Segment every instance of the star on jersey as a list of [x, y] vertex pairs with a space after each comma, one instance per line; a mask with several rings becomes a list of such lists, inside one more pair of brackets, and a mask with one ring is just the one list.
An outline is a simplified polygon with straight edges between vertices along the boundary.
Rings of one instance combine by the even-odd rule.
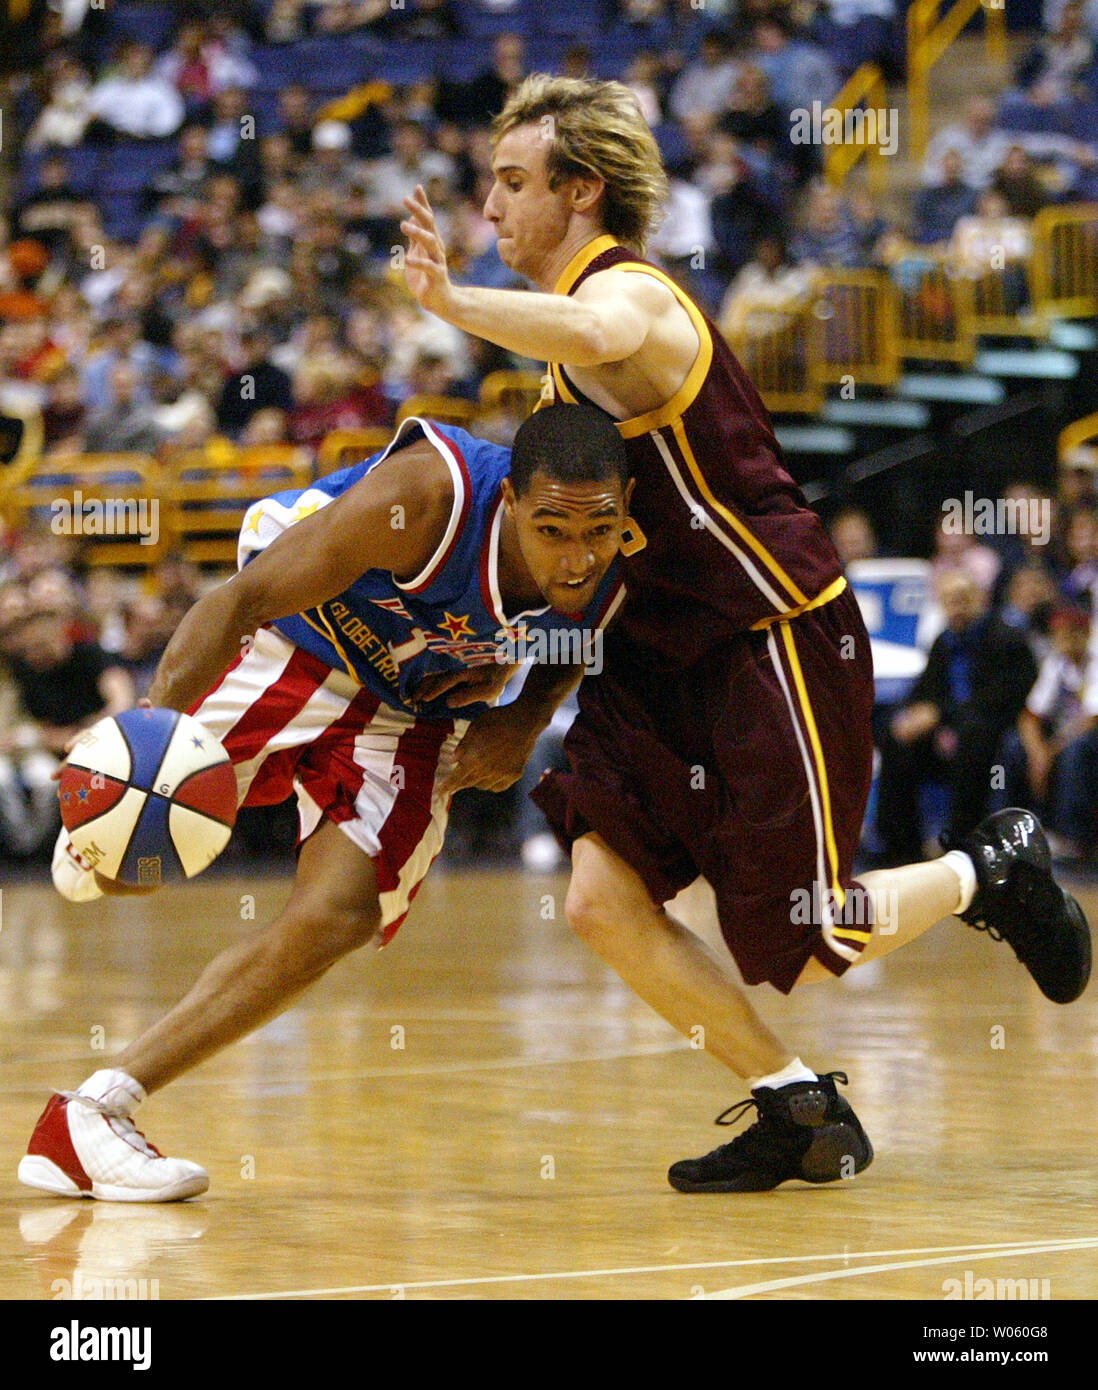
[[465, 635], [474, 635], [474, 629], [469, 623], [469, 615], [455, 616], [444, 610], [445, 616], [438, 626], [445, 629], [453, 641]]

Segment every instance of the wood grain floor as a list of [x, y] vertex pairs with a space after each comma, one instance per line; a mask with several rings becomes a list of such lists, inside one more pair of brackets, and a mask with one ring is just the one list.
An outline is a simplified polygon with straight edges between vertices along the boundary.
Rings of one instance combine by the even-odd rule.
[[[346, 959], [281, 1019], [153, 1096], [140, 1123], [157, 1147], [203, 1163], [213, 1180], [205, 1198], [176, 1206], [132, 1207], [51, 1199], [18, 1186], [14, 1169], [50, 1087], [72, 1088], [176, 1000], [215, 950], [278, 909], [288, 880], [210, 878], [151, 897], [72, 908], [41, 886], [5, 887], [0, 938], [0, 1298], [41, 1300], [130, 1286], [162, 1299], [348, 1298], [604, 1299], [717, 1297], [775, 1299], [934, 1299], [993, 1287], [977, 1281], [1033, 1280], [1032, 1292], [1062, 1301], [1098, 1297], [1098, 994], [1061, 1009], [1043, 1000], [1007, 949], [950, 921], [886, 961], [786, 998], [756, 990], [762, 1011], [811, 1066], [849, 1071], [850, 1095], [878, 1150], [875, 1164], [854, 1182], [821, 1189], [792, 1184], [765, 1196], [681, 1196], [666, 1186], [666, 1167], [728, 1138], [709, 1122], [747, 1090], [646, 1008], [570, 934], [563, 918], [564, 878], [482, 873], [429, 878], [393, 945]], [[1098, 922], [1098, 892], [1080, 894]]]

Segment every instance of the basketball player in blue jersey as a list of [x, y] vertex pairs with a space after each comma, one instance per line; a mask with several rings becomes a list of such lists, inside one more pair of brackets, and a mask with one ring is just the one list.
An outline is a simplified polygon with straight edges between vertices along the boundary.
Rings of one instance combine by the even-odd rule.
[[[611, 423], [598, 412], [563, 407], [541, 412], [518, 431], [513, 453], [441, 424], [409, 419], [382, 454], [297, 492], [281, 492], [252, 506], [241, 529], [239, 574], [191, 608], [167, 647], [148, 695], [154, 705], [190, 712], [222, 742], [235, 768], [241, 805], [276, 803], [296, 791], [301, 825], [298, 869], [289, 902], [275, 921], [220, 953], [180, 1003], [75, 1092], [56, 1093], [38, 1123], [18, 1173], [23, 1183], [52, 1193], [124, 1201], [169, 1201], [196, 1195], [209, 1185], [198, 1164], [161, 1156], [136, 1129], [131, 1115], [142, 1098], [279, 1012], [341, 956], [371, 940], [390, 941], [443, 841], [451, 794], [464, 785], [496, 790], [515, 782], [555, 708], [595, 660], [593, 646], [625, 597], [615, 564], [631, 494], [624, 449]], [[54, 882], [65, 896], [79, 902], [121, 889], [80, 861], [63, 833], [54, 862]], [[491, 709], [518, 656], [541, 653], [564, 661], [532, 666], [517, 700]]]
[[1089, 930], [1080, 906], [1053, 881], [1046, 839], [1032, 812], [1011, 808], [976, 826], [953, 825], [950, 852], [933, 862], [852, 876], [871, 775], [873, 678], [869, 637], [828, 535], [787, 472], [763, 402], [720, 334], [689, 296], [642, 253], [667, 189], [659, 152], [630, 90], [618, 83], [532, 75], [513, 93], [494, 124], [493, 181], [483, 214], [496, 228], [501, 259], [537, 287], [533, 292], [454, 286], [429, 202], [420, 187], [407, 200], [405, 281], [422, 306], [466, 332], [548, 363], [552, 400], [597, 406], [618, 423], [636, 483], [622, 563], [629, 595], [620, 623], [606, 641], [604, 671], [579, 687], [579, 714], [565, 742], [571, 769], [545, 777], [534, 796], [573, 855], [567, 912], [574, 928], [648, 1003], [685, 1034], [703, 1027], [706, 1049], [751, 1085], [758, 1122], [707, 1156], [672, 1165], [671, 1185], [688, 1192], [761, 1191], [796, 1177], [819, 1183], [852, 1176], [872, 1160], [870, 1141], [834, 1082], [845, 1075], [811, 1070], [764, 1024], [723, 962], [663, 907], [699, 875], [715, 889], [721, 932], [748, 985], [767, 981], [783, 992], [881, 957], [953, 914], [1009, 943], [1047, 997], [1063, 1004], [1083, 993], [1091, 963]]

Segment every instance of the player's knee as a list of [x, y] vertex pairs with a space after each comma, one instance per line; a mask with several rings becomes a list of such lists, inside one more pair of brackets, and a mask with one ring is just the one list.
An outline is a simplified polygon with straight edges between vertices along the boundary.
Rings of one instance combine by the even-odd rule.
[[598, 953], [613, 931], [613, 915], [606, 897], [574, 877], [566, 896], [565, 911], [568, 922], [578, 937]]
[[368, 943], [380, 930], [380, 907], [375, 904], [349, 905], [295, 913], [288, 924], [287, 947], [295, 969], [304, 976], [311, 977], [321, 973], [342, 957]]

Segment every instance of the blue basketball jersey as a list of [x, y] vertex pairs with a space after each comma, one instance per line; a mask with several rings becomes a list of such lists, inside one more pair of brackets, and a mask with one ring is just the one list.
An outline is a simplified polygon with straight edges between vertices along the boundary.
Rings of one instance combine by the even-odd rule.
[[[403, 423], [386, 449], [362, 462], [321, 479], [306, 488], [279, 492], [254, 504], [246, 513], [239, 539], [238, 563], [241, 568], [287, 528], [336, 499], [411, 440], [426, 438], [446, 462], [454, 484], [454, 503], [447, 527], [435, 553], [420, 574], [401, 584], [387, 570], [369, 569], [344, 592], [313, 609], [275, 621], [273, 628], [335, 669], [351, 675], [390, 706], [425, 717], [455, 717], [444, 701], [416, 702], [415, 689], [424, 676], [507, 660], [592, 661], [589, 648], [623, 601], [624, 590], [616, 561], [602, 580], [590, 607], [579, 615], [565, 615], [548, 606], [512, 614], [504, 613], [498, 574], [500, 529], [504, 508], [499, 482], [510, 470], [510, 451], [476, 438], [458, 428], [413, 417]], [[457, 711], [461, 718], [473, 718], [489, 706], [480, 702]]]

